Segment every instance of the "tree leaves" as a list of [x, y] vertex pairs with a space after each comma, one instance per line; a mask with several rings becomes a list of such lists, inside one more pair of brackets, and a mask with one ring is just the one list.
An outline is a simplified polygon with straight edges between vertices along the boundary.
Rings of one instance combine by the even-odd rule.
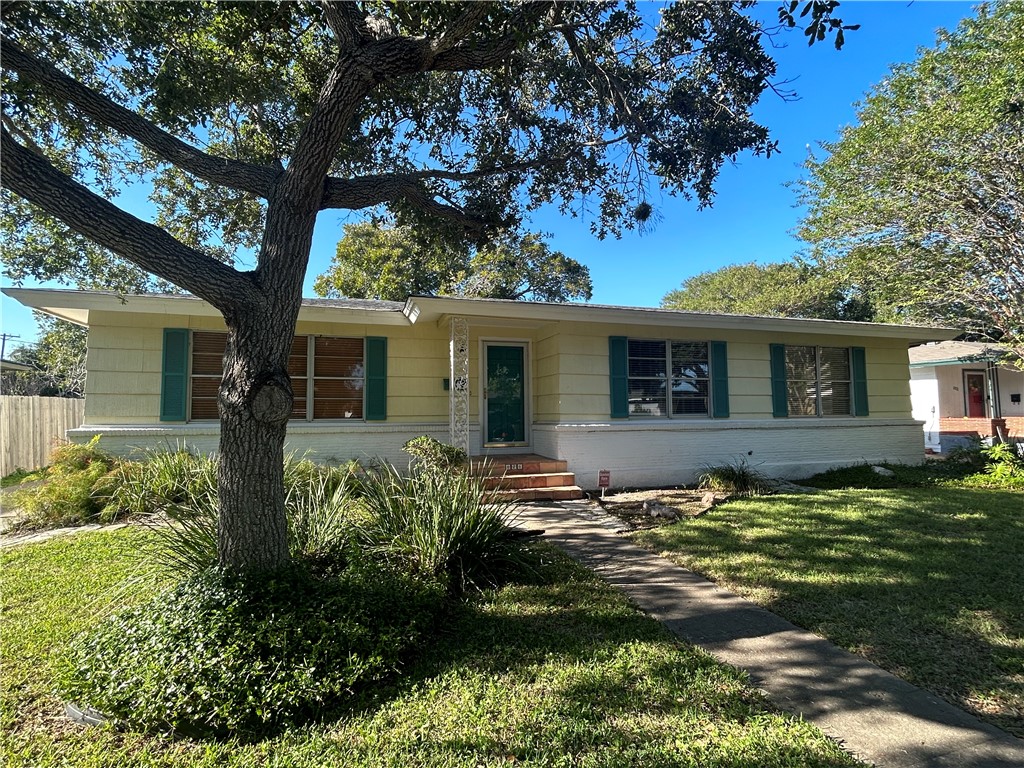
[[422, 241], [408, 227], [388, 227], [369, 222], [346, 225], [330, 269], [317, 278], [313, 288], [320, 296], [379, 299], [401, 301], [414, 294], [471, 296], [483, 298], [526, 299], [541, 301], [589, 300], [592, 289], [588, 268], [578, 262], [548, 247], [537, 234], [521, 238], [509, 237], [476, 249], [447, 247], [442, 244]]
[[939, 46], [923, 51], [915, 63], [897, 67], [868, 94], [858, 113], [858, 123], [844, 131], [839, 141], [824, 146], [828, 156], [808, 162], [808, 177], [803, 183], [803, 202], [810, 207], [800, 235], [812, 245], [814, 258], [826, 268], [844, 273], [846, 282], [867, 291], [886, 320], [948, 324], [976, 336], [1000, 341], [1024, 355], [1024, 116], [1011, 107], [1024, 96], [1024, 9], [1015, 3], [999, 3], [962, 22], [956, 31], [940, 33]]
[[847, 290], [840, 277], [797, 262], [787, 262], [761, 265], [752, 263], [733, 265], [713, 271], [701, 273], [684, 281], [681, 288], [667, 293], [662, 300], [661, 307], [685, 311], [842, 320], [873, 320], [873, 313], [868, 301], [856, 291]]

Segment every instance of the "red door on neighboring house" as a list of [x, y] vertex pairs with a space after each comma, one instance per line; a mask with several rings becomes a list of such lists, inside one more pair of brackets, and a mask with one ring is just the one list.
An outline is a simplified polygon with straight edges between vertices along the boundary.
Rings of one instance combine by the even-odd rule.
[[965, 399], [965, 415], [972, 418], [982, 418], [986, 417], [985, 396], [985, 374], [980, 372], [968, 372], [964, 371]]

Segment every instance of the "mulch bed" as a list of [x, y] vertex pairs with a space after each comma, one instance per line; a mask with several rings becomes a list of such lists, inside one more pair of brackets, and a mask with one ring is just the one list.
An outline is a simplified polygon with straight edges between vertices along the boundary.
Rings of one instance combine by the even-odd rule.
[[596, 495], [595, 500], [610, 514], [621, 520], [634, 530], [651, 528], [672, 524], [680, 520], [698, 517], [729, 498], [728, 494], [690, 489], [654, 489], [650, 490], [622, 491], [607, 495], [602, 499]]

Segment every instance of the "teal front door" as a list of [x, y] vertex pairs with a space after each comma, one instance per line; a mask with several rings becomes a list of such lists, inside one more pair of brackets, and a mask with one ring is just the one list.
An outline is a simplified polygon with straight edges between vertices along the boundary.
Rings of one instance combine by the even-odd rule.
[[523, 444], [527, 443], [525, 401], [525, 347], [521, 345], [486, 344], [486, 381], [484, 394], [486, 419], [485, 433], [487, 444]]

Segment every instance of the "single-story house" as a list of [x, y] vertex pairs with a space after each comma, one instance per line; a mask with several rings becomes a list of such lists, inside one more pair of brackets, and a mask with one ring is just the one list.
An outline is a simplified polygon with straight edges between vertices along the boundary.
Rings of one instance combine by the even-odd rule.
[[975, 440], [998, 437], [1024, 443], [1024, 371], [1007, 362], [1005, 350], [996, 345], [974, 342], [945, 341], [917, 346], [909, 350], [913, 417], [924, 422], [926, 448], [942, 453]]
[[[304, 299], [299, 315], [290, 367], [296, 399], [287, 441], [290, 449], [322, 461], [383, 458], [404, 466], [403, 443], [424, 433], [487, 457], [534, 454], [563, 461], [582, 488], [598, 488], [600, 471], [608, 470], [612, 487], [691, 484], [704, 466], [743, 460], [768, 475], [795, 478], [852, 462], [922, 462], [921, 423], [911, 415], [908, 347], [954, 337], [956, 330], [855, 322], [759, 317], [612, 306], [413, 296], [404, 302]], [[182, 295], [123, 295], [107, 292], [7, 288], [3, 291], [25, 305], [89, 327], [85, 423], [68, 434], [76, 442], [100, 435], [105, 449], [126, 454], [135, 447], [186, 443], [207, 452], [217, 449], [217, 393], [225, 328], [218, 311], [200, 299]]]

